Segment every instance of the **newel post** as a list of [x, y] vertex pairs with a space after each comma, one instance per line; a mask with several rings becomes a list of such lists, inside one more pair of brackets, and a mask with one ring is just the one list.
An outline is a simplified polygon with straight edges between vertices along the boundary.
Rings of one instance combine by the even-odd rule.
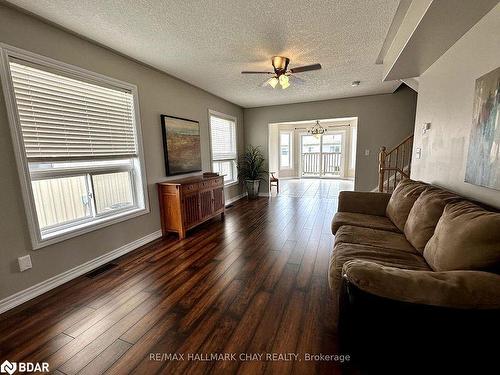
[[386, 156], [386, 147], [384, 146], [380, 148], [379, 157], [379, 192], [383, 192], [384, 177], [385, 169], [384, 171], [385, 166]]

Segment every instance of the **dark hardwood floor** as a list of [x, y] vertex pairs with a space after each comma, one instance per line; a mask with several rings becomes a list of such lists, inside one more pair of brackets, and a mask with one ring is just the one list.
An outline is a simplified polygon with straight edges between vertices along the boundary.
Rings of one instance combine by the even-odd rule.
[[[185, 240], [168, 237], [149, 244], [116, 260], [117, 267], [95, 278], [80, 277], [3, 315], [0, 319], [0, 358], [12, 361], [49, 362], [51, 372], [69, 374], [236, 373], [258, 374], [263, 372], [281, 374], [340, 373], [339, 363], [323, 361], [305, 361], [305, 353], [338, 354], [331, 328], [330, 312], [331, 304], [327, 280], [328, 259], [333, 244], [330, 223], [337, 205], [338, 191], [352, 188], [351, 182], [304, 180], [300, 182], [283, 181], [280, 197], [260, 198], [255, 201], [240, 200], [227, 210], [225, 220], [214, 219], [188, 234]], [[189, 355], [209, 356], [211, 353], [236, 353], [236, 360], [193, 360]], [[266, 361], [266, 354], [298, 354], [297, 360]], [[240, 352], [255, 356], [244, 361], [239, 360]], [[263, 354], [262, 360], [258, 360], [257, 354]]]

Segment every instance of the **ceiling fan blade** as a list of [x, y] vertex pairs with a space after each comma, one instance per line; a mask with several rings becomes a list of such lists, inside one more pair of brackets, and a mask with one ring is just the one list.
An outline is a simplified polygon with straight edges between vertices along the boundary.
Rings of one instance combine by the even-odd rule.
[[307, 65], [305, 66], [297, 67], [290, 69], [290, 72], [293, 73], [297, 73], [309, 71], [318, 70], [322, 68], [320, 63], [317, 64]]
[[242, 71], [241, 74], [274, 74], [274, 72], [258, 71]]

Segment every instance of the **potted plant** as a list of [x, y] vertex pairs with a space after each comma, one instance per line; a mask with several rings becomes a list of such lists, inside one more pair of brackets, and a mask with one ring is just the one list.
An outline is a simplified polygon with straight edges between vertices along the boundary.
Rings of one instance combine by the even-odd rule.
[[265, 159], [259, 146], [255, 146], [249, 145], [239, 159], [238, 166], [238, 172], [241, 180], [244, 181], [247, 191], [249, 199], [256, 199], [258, 195], [261, 179], [262, 181], [267, 174], [267, 172], [264, 168]]

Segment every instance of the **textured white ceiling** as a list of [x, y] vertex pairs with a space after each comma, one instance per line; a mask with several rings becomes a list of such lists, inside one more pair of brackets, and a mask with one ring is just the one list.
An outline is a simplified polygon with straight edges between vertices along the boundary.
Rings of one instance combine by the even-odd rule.
[[[375, 63], [398, 5], [397, 0], [198, 0], [22, 0], [10, 0], [11, 3], [124, 54], [148, 64], [241, 106], [250, 107], [393, 92], [399, 82], [382, 82], [382, 66]], [[291, 67], [319, 62], [323, 65], [323, 70], [299, 74], [306, 82], [284, 90], [259, 87], [266, 76], [240, 75], [241, 70], [270, 70], [272, 55], [284, 55], [291, 59]], [[353, 80], [361, 80], [361, 85], [355, 89], [350, 85]]]

